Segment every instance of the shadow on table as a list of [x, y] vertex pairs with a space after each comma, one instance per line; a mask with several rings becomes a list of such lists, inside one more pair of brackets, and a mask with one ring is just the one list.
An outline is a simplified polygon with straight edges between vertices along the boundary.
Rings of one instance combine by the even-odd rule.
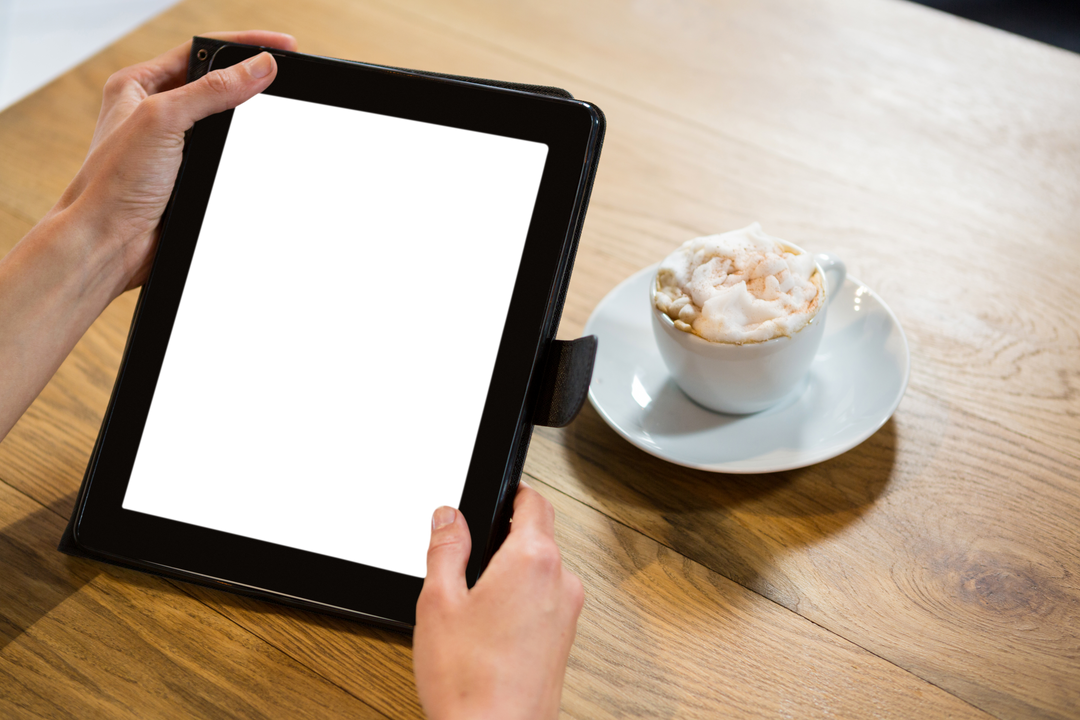
[[173, 580], [170, 584], [176, 592], [182, 592], [222, 615], [296, 661], [370, 704], [376, 696], [397, 707], [403, 716], [421, 717], [412, 669], [412, 641], [410, 636], [399, 631], [366, 625], [356, 621], [285, 606], [262, 600]]
[[411, 647], [411, 637], [401, 632], [368, 626], [340, 618], [292, 608], [174, 580], [164, 580], [156, 576], [95, 561], [63, 555], [55, 549], [76, 499], [74, 493], [46, 508], [41, 508], [0, 529], [0, 651], [105, 571], [126, 584], [148, 590], [192, 597], [242, 624], [245, 617], [267, 625], [300, 627], [307, 634], [319, 634], [328, 631], [360, 641], [406, 649]]
[[326, 648], [320, 642], [330, 634], [337, 636], [336, 643], [349, 643], [387, 645], [406, 650], [411, 649], [411, 638], [408, 634], [388, 628], [377, 627], [339, 617], [278, 604], [265, 600], [171, 578], [163, 578], [136, 570], [102, 564], [109, 572], [127, 584], [151, 590], [193, 599], [228, 618], [242, 627], [281, 649], [283, 645], [304, 644], [313, 637], [318, 638], [316, 650], [321, 651]]
[[803, 469], [776, 473], [736, 475], [705, 472], [674, 465], [639, 450], [610, 429], [591, 406], [586, 406], [577, 420], [560, 435], [544, 430], [545, 436], [567, 447], [566, 459], [573, 468], [577, 489], [563, 488], [578, 496], [585, 493], [590, 504], [668, 547], [737, 582], [792, 608], [798, 603], [798, 592], [784, 581], [782, 572], [769, 572], [776, 564], [775, 559], [794, 547], [812, 545], [840, 531], [867, 512], [887, 492], [896, 459], [897, 429], [892, 418], [868, 440], [838, 457]]
[[0, 651], [15, 640], [100, 574], [100, 568], [93, 563], [63, 556], [54, 548], [66, 523], [63, 516], [70, 511], [75, 498], [73, 494], [47, 508], [43, 507], [0, 529]]
[[[775, 607], [718, 576], [703, 572], [701, 566], [797, 612], [804, 593], [781, 559], [794, 548], [818, 543], [850, 526], [887, 493], [897, 459], [898, 427], [892, 420], [869, 440], [840, 457], [809, 468], [780, 473], [740, 475], [710, 473], [674, 465], [641, 451], [610, 429], [591, 406], [587, 406], [571, 426], [562, 430], [536, 429], [548, 452], [535, 453], [527, 465], [528, 474], [614, 519], [604, 528], [589, 527], [596, 517], [590, 512], [563, 515], [558, 525], [565, 541], [564, 560], [586, 583], [586, 609], [578, 626], [578, 646], [571, 658], [567, 692], [574, 708], [596, 703], [618, 716], [680, 717], [696, 714], [715, 714], [729, 698], [721, 688], [696, 686], [699, 677], [741, 677], [747, 668], [739, 653], [765, 651], [773, 640], [756, 638], [759, 628], [747, 618], [762, 617], [766, 628], [776, 621]], [[806, 688], [781, 676], [768, 681], [749, 681], [761, 691], [793, 698]]]

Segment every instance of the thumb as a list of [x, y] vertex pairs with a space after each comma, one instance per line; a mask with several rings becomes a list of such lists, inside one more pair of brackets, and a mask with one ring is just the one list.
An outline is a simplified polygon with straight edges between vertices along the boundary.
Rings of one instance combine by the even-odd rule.
[[464, 516], [456, 509], [444, 506], [435, 511], [432, 520], [432, 533], [427, 558], [427, 576], [425, 580], [425, 589], [443, 593], [459, 592], [467, 589], [465, 573], [471, 550], [471, 537]]
[[235, 65], [208, 73], [196, 81], [150, 98], [166, 105], [160, 116], [166, 131], [179, 133], [187, 130], [197, 121], [214, 114], [234, 108], [259, 93], [271, 84], [277, 74], [277, 64], [270, 52], [264, 52]]

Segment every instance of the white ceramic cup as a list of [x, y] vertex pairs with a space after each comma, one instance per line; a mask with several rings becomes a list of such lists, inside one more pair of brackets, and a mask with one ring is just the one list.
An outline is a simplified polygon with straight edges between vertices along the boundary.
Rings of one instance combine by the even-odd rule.
[[[747, 414], [764, 410], [782, 400], [798, 385], [811, 366], [823, 335], [827, 306], [846, 278], [846, 267], [838, 257], [830, 253], [815, 254], [816, 270], [824, 280], [822, 285], [825, 296], [813, 318], [801, 329], [790, 336], [782, 336], [765, 341], [739, 344], [708, 341], [695, 334], [678, 330], [669, 316], [655, 305], [656, 281], [651, 282], [650, 301], [654, 333], [660, 354], [677, 385], [693, 400], [708, 409], [727, 414]], [[786, 243], [799, 252], [805, 252], [796, 246]]]

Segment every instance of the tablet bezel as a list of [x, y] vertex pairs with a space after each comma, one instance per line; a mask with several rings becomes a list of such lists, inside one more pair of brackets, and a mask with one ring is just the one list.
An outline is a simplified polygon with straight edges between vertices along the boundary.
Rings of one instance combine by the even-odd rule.
[[[387, 68], [277, 51], [278, 75], [267, 94], [544, 143], [549, 149], [460, 505], [474, 540], [466, 578], [472, 586], [503, 537], [521, 460], [530, 438], [539, 367], [548, 343], [554, 338], [588, 189], [587, 177], [595, 162], [603, 126], [602, 115], [588, 103]], [[84, 482], [72, 529], [77, 545], [121, 563], [158, 573], [405, 628], [415, 623], [415, 603], [423, 581], [412, 576], [123, 509], [122, 503], [233, 114], [227, 111], [198, 122], [192, 130], [151, 273], [139, 299], [121, 366]], [[262, 50], [251, 46], [225, 45], [214, 53], [210, 69], [232, 66]]]

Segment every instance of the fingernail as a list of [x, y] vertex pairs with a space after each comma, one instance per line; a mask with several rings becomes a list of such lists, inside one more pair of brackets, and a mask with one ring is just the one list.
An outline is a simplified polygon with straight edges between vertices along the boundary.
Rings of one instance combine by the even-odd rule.
[[249, 71], [252, 76], [257, 79], [261, 79], [271, 72], [273, 63], [270, 54], [266, 52], [263, 52], [258, 55], [245, 61]]
[[455, 522], [457, 513], [455, 509], [447, 506], [444, 506], [437, 509], [433, 515], [432, 520], [432, 529], [437, 530]]

